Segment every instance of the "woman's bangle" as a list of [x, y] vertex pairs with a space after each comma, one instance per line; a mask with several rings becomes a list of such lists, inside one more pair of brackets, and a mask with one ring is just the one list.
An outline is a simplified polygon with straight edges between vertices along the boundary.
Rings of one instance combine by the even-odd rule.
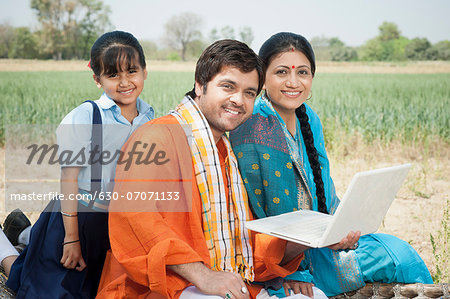
[[77, 217], [78, 216], [77, 212], [76, 214], [72, 214], [66, 213], [62, 211], [61, 210], [61, 214], [64, 216], [69, 217]]
[[71, 241], [63, 242], [62, 244], [63, 246], [69, 244], [73, 243], [80, 242], [80, 240], [73, 240], [75, 241]]

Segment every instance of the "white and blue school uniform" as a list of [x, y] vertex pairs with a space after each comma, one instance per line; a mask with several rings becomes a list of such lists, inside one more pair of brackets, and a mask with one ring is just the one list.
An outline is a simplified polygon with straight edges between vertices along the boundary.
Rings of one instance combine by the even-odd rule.
[[[82, 254], [87, 266], [83, 271], [65, 269], [60, 262], [63, 251], [63, 242], [65, 233], [59, 200], [52, 200], [32, 228], [29, 244], [13, 264], [7, 284], [13, 290], [17, 293], [17, 298], [56, 298], [95, 298], [107, 250], [110, 248], [108, 232], [108, 215], [107, 211], [109, 202], [96, 198], [89, 206], [90, 200], [88, 196], [78, 202], [78, 215], [79, 237]], [[138, 97], [136, 104], [138, 113], [131, 124], [126, 118], [122, 116], [120, 107], [104, 93], [95, 103], [99, 108], [102, 125], [102, 152], [114, 153], [120, 149], [129, 137], [138, 127], [154, 118], [154, 109]], [[60, 154], [64, 152], [77, 154], [81, 153], [88, 157], [91, 150], [91, 141], [93, 117], [93, 107], [92, 103], [85, 102], [65, 116], [57, 130], [57, 137]], [[84, 194], [91, 194], [91, 166], [87, 159], [67, 159], [60, 167], [81, 167], [78, 179], [79, 193]], [[116, 165], [119, 155], [101, 166], [101, 192], [113, 192]]]
[[[137, 102], [137, 106], [138, 116], [135, 117], [132, 124], [122, 115], [120, 107], [104, 93], [95, 103], [101, 108], [100, 111], [102, 122], [103, 139], [102, 141], [104, 153], [109, 153], [111, 157], [120, 151], [125, 142], [137, 128], [154, 118], [154, 109], [138, 97]], [[84, 151], [84, 157], [89, 157], [91, 149], [91, 127], [93, 119], [93, 109], [91, 103], [85, 102], [70, 112], [62, 121], [57, 130], [57, 135], [59, 150], [60, 153], [65, 150], [77, 154]], [[102, 163], [102, 171], [101, 190], [104, 192], [112, 192], [114, 188], [114, 177], [118, 156], [117, 154], [115, 160], [110, 162], [111, 158], [107, 158], [105, 163]], [[82, 162], [82, 166], [78, 178], [78, 184], [80, 193], [89, 193], [91, 186], [91, 169], [87, 158]], [[102, 201], [97, 198], [93, 208], [96, 211], [106, 211], [108, 207], [109, 202]], [[61, 167], [80, 166], [80, 158], [69, 163], [64, 163]], [[86, 206], [89, 204], [86, 196], [82, 204]]]

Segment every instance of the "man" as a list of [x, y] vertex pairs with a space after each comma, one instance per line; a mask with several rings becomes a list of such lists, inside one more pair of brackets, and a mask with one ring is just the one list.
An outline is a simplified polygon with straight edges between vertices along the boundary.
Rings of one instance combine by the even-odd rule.
[[[210, 45], [203, 53], [197, 62], [194, 89], [186, 95], [181, 104], [169, 115], [149, 122], [163, 127], [141, 128], [132, 136], [124, 147], [125, 153], [137, 143], [154, 143], [165, 149], [168, 163], [132, 164], [127, 171], [124, 165], [118, 165], [115, 191], [119, 200], [111, 202], [109, 226], [112, 252], [107, 257], [97, 298], [201, 298], [206, 294], [219, 296], [219, 298], [255, 298], [263, 286], [248, 284], [252, 281], [263, 281], [290, 274], [298, 268], [302, 258], [302, 246], [261, 234], [252, 234], [243, 226], [251, 217], [244, 186], [237, 167], [237, 163], [225, 133], [236, 128], [251, 115], [255, 98], [261, 90], [264, 82], [263, 66], [256, 54], [245, 44], [232, 40], [222, 40]], [[191, 211], [178, 213], [164, 211], [159, 207], [156, 212], [113, 212], [122, 209], [120, 198], [132, 192], [150, 190], [149, 181], [168, 181], [178, 175], [179, 181], [184, 181], [192, 171], [191, 191], [183, 187], [179, 194], [189, 197], [192, 193]], [[189, 146], [188, 140], [191, 140], [187, 162], [179, 148]], [[180, 129], [182, 125], [191, 125], [192, 135], [186, 134]], [[138, 181], [144, 185], [137, 186]]]

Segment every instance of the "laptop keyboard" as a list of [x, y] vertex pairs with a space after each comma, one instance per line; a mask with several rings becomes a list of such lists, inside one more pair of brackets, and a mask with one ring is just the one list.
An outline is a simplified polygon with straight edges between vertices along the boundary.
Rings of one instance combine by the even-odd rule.
[[281, 228], [275, 231], [276, 233], [298, 239], [303, 240], [310, 240], [320, 238], [323, 234], [332, 218], [333, 217], [320, 217], [316, 219], [306, 219], [312, 217], [305, 217], [307, 218], [302, 220]]

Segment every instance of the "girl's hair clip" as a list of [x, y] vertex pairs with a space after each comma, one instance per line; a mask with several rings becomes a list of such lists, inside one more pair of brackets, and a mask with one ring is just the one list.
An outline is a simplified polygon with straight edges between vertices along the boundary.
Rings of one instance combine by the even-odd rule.
[[90, 69], [91, 67], [91, 62], [90, 59], [87, 65]]

